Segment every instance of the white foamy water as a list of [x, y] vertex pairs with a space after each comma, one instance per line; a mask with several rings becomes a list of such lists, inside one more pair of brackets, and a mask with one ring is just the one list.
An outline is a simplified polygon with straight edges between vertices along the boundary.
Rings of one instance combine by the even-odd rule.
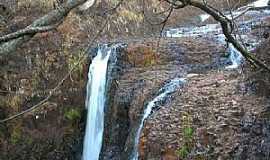
[[208, 14], [203, 14], [199, 15], [199, 17], [201, 21], [202, 22], [206, 21], [209, 17], [210, 19], [210, 15]]
[[203, 26], [187, 27], [175, 28], [166, 30], [164, 36], [167, 37], [174, 38], [187, 37], [196, 36], [205, 35], [211, 32], [214, 33], [218, 33], [222, 30], [221, 29], [219, 24], [208, 24]]
[[[233, 45], [229, 43], [228, 46], [227, 51], [229, 54], [229, 60], [230, 60], [232, 64], [225, 67], [227, 69], [233, 69], [238, 68], [241, 64], [243, 60], [243, 56], [241, 54]], [[224, 44], [226, 43], [225, 40], [225, 36], [222, 34], [221, 34], [217, 36], [217, 38], [219, 42]]]
[[83, 151], [82, 160], [98, 160], [102, 145], [103, 134], [104, 124], [104, 110], [105, 104], [106, 78], [108, 61], [111, 53], [114, 49], [105, 45], [99, 46], [98, 52], [96, 56], [93, 60], [90, 66], [88, 74], [87, 93], [86, 100], [85, 104], [87, 109], [87, 117], [86, 128], [83, 147]]
[[268, 5], [268, 0], [260, 0], [256, 1], [250, 4], [250, 6], [259, 7], [264, 7]]
[[[207, 25], [196, 27], [191, 27], [187, 28], [187, 27], [172, 29], [170, 29], [165, 32], [165, 36], [168, 37], [172, 38], [189, 37], [205, 36], [209, 36], [210, 34], [218, 40], [218, 42], [225, 45], [226, 44], [225, 37], [222, 33], [222, 30], [219, 24], [207, 24]], [[238, 68], [238, 67], [242, 62], [243, 57], [242, 56], [240, 52], [231, 44], [229, 44], [228, 47], [227, 51], [229, 54], [229, 58], [232, 64], [226, 67], [226, 69], [233, 69]]]
[[232, 44], [229, 44], [228, 53], [229, 51], [229, 58], [232, 64], [228, 66], [226, 66], [226, 69], [233, 69], [237, 68], [241, 65], [243, 58], [243, 57], [240, 52], [236, 49], [235, 48]]
[[[218, 42], [225, 45], [226, 44], [225, 37], [222, 32], [221, 26], [218, 24], [205, 24], [207, 25], [200, 26], [182, 27], [178, 28], [174, 28], [165, 30], [163, 35], [166, 37], [172, 38], [189, 37], [197, 37], [201, 36], [208, 37], [210, 36], [215, 37]], [[239, 34], [237, 38], [241, 43], [246, 44], [245, 43], [249, 45], [245, 47], [250, 51], [256, 47], [261, 42], [256, 39], [247, 35], [247, 32], [250, 32], [252, 29], [252, 25], [258, 25], [259, 22], [260, 24], [260, 18], [270, 16], [270, 11], [266, 9], [267, 10], [258, 11], [254, 10], [254, 11], [247, 12], [246, 14], [250, 16], [254, 16], [256, 20], [254, 21], [250, 20], [242, 22], [239, 23]], [[243, 60], [243, 56], [241, 54], [232, 44], [228, 44], [227, 52], [229, 53], [229, 60], [230, 60], [232, 64], [226, 67], [226, 69], [233, 69], [237, 68], [241, 64]], [[238, 9], [239, 10], [233, 11], [230, 15], [229, 13], [225, 14], [228, 18], [237, 17], [237, 16], [242, 14], [245, 9], [249, 7], [264, 7], [268, 5], [268, 0], [258, 0], [245, 6]], [[198, 16], [202, 22], [206, 20], [211, 16], [207, 14], [202, 14]]]
[[160, 94], [151, 101], [149, 102], [144, 111], [144, 114], [140, 124], [139, 129], [138, 129], [136, 134], [134, 147], [133, 154], [131, 160], [138, 160], [139, 156], [138, 150], [138, 146], [140, 137], [140, 134], [144, 124], [145, 119], [147, 119], [151, 113], [154, 107], [155, 108], [157, 105], [157, 103], [164, 101], [169, 94], [173, 92], [184, 83], [187, 81], [183, 78], [176, 78], [171, 80], [169, 80], [171, 81], [164, 86], [164, 87], [159, 90]]

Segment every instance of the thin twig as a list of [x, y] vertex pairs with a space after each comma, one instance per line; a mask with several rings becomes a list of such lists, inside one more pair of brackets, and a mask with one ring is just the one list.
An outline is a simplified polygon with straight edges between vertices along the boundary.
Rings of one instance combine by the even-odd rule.
[[117, 10], [117, 8], [118, 8], [123, 4], [124, 0], [120, 0], [114, 7], [105, 11], [105, 14], [110, 14], [108, 13], [113, 12]]
[[[227, 4], [229, 9], [229, 11], [231, 18], [232, 23], [234, 27], [230, 30], [232, 30], [231, 33], [232, 34], [234, 34], [236, 40], [238, 35], [238, 38], [239, 36], [240, 41], [245, 49], [247, 50], [247, 48], [244, 42], [242, 37], [239, 33], [239, 29], [238, 24], [237, 26], [235, 19], [236, 21], [236, 19], [233, 14], [232, 10], [233, 10], [231, 5], [229, 1], [230, 0], [227, 0]], [[234, 28], [236, 28], [236, 29], [235, 33], [234, 30], [233, 32]]]
[[[167, 17], [169, 16], [166, 16], [166, 18], [160, 22], [157, 23], [151, 22], [152, 21], [148, 18], [147, 17], [144, 12], [145, 21], [151, 25], [160, 25], [164, 24], [167, 20], [168, 18]], [[160, 12], [160, 13], [164, 13], [171, 12], [169, 11], [173, 8], [171, 7], [169, 7], [169, 8], [165, 10]], [[155, 15], [161, 15], [159, 13]]]
[[162, 35], [162, 33], [169, 19], [169, 18], [173, 12], [174, 8], [172, 7], [171, 7], [168, 14], [165, 19], [162, 23], [162, 27], [160, 33], [160, 38]]
[[156, 51], [158, 54], [160, 42], [162, 35], [163, 32], [168, 20], [169, 20], [170, 17], [173, 12], [174, 8], [174, 7], [171, 6], [171, 7], [168, 14], [165, 19], [162, 23], [162, 28], [161, 28], [159, 37], [157, 43]]

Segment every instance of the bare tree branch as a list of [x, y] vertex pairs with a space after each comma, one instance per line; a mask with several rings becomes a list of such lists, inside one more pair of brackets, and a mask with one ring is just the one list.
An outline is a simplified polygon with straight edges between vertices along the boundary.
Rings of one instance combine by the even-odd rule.
[[87, 0], [85, 3], [79, 6], [79, 10], [82, 11], [83, 11], [88, 9], [96, 3], [96, 0]]
[[[68, 14], [71, 10], [79, 6], [87, 1], [88, 0], [66, 0], [68, 1], [56, 9], [52, 11], [40, 18], [36, 20], [30, 25], [26, 28], [46, 27], [57, 24], [58, 23], [62, 21]], [[0, 44], [0, 55], [3, 54], [7, 54], [16, 51], [16, 49], [24, 43], [30, 40], [37, 32], [36, 33], [28, 34], [23, 34], [15, 39], [13, 39], [11, 40]]]
[[118, 8], [123, 4], [124, 0], [120, 0], [114, 7], [110, 9], [105, 11], [105, 14], [110, 14], [112, 12], [116, 11], [117, 9]]
[[60, 23], [56, 23], [58, 24], [48, 25], [50, 26], [34, 27], [28, 27], [10, 34], [2, 36], [1, 38], [0, 36], [0, 43], [7, 42], [14, 39], [27, 35], [30, 35], [38, 33], [46, 32], [51, 30], [57, 28], [57, 25], [58, 27]]
[[161, 22], [162, 26], [160, 33], [160, 38], [162, 35], [162, 33], [165, 27], [167, 22], [168, 22], [169, 18], [172, 14], [173, 13], [174, 7], [171, 7], [168, 14], [164, 20], [165, 21]]

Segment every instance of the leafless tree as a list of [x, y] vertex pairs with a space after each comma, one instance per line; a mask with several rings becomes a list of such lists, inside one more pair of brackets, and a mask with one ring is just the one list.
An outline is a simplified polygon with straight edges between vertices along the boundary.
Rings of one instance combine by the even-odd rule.
[[60, 6], [50, 12], [42, 17], [34, 21], [34, 22], [24, 29], [17, 31], [17, 32], [6, 35], [0, 38], [0, 55], [3, 54], [8, 54], [15, 51], [16, 49], [24, 43], [30, 40], [36, 33], [45, 32], [54, 28], [58, 26], [64, 19], [68, 14], [70, 11], [79, 6], [84, 10], [90, 7], [94, 4], [94, 0], [66, 0], [68, 1], [64, 3]]

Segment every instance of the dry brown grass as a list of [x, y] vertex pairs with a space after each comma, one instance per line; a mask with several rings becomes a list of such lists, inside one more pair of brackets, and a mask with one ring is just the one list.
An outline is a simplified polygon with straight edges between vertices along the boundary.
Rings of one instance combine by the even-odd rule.
[[128, 56], [127, 54], [128, 60], [128, 62], [137, 67], [145, 67], [153, 65], [157, 63], [157, 58], [156, 54], [152, 48], [151, 47], [147, 47], [142, 45], [140, 45], [132, 47], [127, 50]]
[[56, 0], [21, 0], [17, 2], [18, 8], [27, 8], [25, 9], [38, 8], [43, 10], [47, 10], [52, 9]]

